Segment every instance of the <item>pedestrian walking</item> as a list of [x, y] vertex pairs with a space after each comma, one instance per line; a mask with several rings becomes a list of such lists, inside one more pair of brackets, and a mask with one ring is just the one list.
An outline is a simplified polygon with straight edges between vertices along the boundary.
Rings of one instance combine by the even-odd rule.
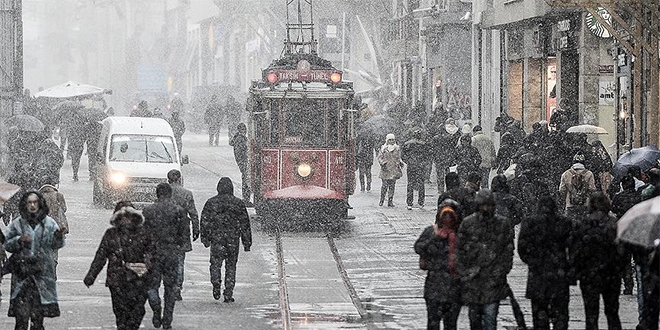
[[562, 198], [565, 208], [566, 215], [570, 220], [576, 221], [581, 218], [585, 217], [587, 208], [587, 201], [592, 192], [596, 191], [594, 176], [592, 172], [585, 168], [585, 158], [583, 154], [578, 153], [573, 157], [574, 164], [562, 174], [559, 189], [559, 193]]
[[[621, 181], [621, 183], [623, 190], [615, 195], [612, 199], [612, 211], [617, 217], [619, 219], [631, 208], [642, 201], [642, 197], [639, 191], [635, 190], [635, 183], [632, 176], [625, 176]], [[624, 287], [623, 294], [628, 295], [633, 295], [634, 279], [633, 281], [636, 266], [631, 262], [632, 254], [638, 248], [630, 246], [626, 246], [626, 254], [624, 254], [624, 269], [622, 274]], [[642, 290], [638, 290], [638, 298], [642, 300]], [[640, 287], [641, 281], [638, 281], [638, 288]]]
[[477, 149], [482, 160], [481, 164], [479, 166], [479, 172], [482, 176], [481, 183], [481, 188], [488, 188], [488, 184], [490, 177], [490, 170], [497, 167], [496, 158], [496, 154], [493, 142], [488, 136], [484, 134], [481, 125], [476, 125], [473, 129], [473, 134], [471, 142], [472, 146]]
[[497, 317], [500, 301], [508, 296], [510, 291], [507, 281], [507, 275], [513, 266], [514, 234], [513, 226], [509, 219], [496, 216], [496, 208], [494, 196], [488, 189], [481, 189], [475, 196], [476, 212], [463, 220], [459, 226], [457, 238], [457, 267], [463, 285], [462, 294], [462, 302], [469, 307], [470, 329], [497, 330]]
[[379, 177], [382, 181], [380, 200], [379, 205], [382, 206], [387, 195], [388, 200], [388, 207], [394, 207], [393, 198], [396, 180], [402, 177], [402, 169], [403, 163], [401, 159], [401, 150], [398, 144], [396, 144], [396, 136], [390, 133], [386, 135], [386, 142], [381, 147], [378, 156], [378, 161], [381, 168], [380, 170]]
[[501, 135], [500, 142], [500, 146], [497, 153], [496, 158], [497, 166], [497, 174], [503, 174], [512, 164], [512, 160], [514, 155], [517, 151], [517, 146], [513, 136], [510, 132], [506, 132]]
[[251, 200], [250, 179], [248, 145], [247, 128], [244, 123], [238, 123], [236, 134], [230, 139], [229, 145], [233, 147], [234, 157], [241, 173], [242, 191], [242, 197], [246, 207], [253, 207]]
[[573, 240], [573, 251], [572, 262], [582, 295], [585, 312], [585, 329], [590, 330], [598, 329], [599, 303], [601, 295], [604, 303], [604, 311], [609, 329], [621, 329], [621, 322], [619, 316], [619, 298], [621, 282], [621, 274], [624, 263], [622, 249], [615, 243], [617, 230], [616, 218], [609, 215], [611, 209], [609, 198], [600, 191], [590, 194], [588, 206], [588, 215], [578, 222], [574, 222], [574, 230], [571, 236]]
[[571, 222], [558, 212], [556, 201], [551, 195], [545, 194], [539, 198], [536, 208], [536, 212], [522, 221], [517, 248], [521, 259], [528, 267], [526, 298], [531, 300], [532, 310], [533, 328], [538, 330], [549, 329], [551, 322], [554, 330], [568, 330], [569, 314], [570, 285], [571, 281], [569, 274], [571, 268], [567, 252], [570, 247]]
[[[45, 200], [49, 210], [48, 215], [56, 221], [63, 236], [64, 239], [69, 232], [69, 227], [66, 214], [67, 209], [65, 197], [55, 186], [47, 184], [39, 189]], [[58, 263], [58, 250], [54, 250], [55, 267]]]
[[474, 198], [476, 193], [479, 189], [479, 184], [480, 176], [478, 173], [474, 172], [468, 175], [468, 182], [461, 187], [459, 175], [455, 172], [450, 172], [445, 176], [445, 180], [448, 190], [445, 192], [440, 194], [438, 198], [438, 205], [441, 205], [444, 200], [451, 199], [459, 203], [459, 219], [462, 219], [474, 213], [475, 211]]
[[147, 117], [145, 118], [153, 117], [153, 113], [149, 110], [149, 106], [147, 100], [143, 100], [138, 103], [138, 105], [134, 107], [130, 114], [130, 117]]
[[240, 103], [239, 104], [231, 94], [227, 98], [225, 105], [225, 110], [227, 122], [228, 132], [228, 138], [232, 138], [238, 131], [237, 129], [239, 124], [241, 123], [243, 109]]
[[132, 204], [126, 201], [122, 201], [117, 203], [113, 214], [110, 219], [111, 227], [105, 231], [88, 272], [84, 279], [84, 284], [88, 287], [92, 286], [107, 262], [107, 273], [105, 285], [109, 288], [113, 310], [116, 320], [117, 330], [138, 330], [145, 315], [145, 304], [151, 276], [150, 271], [154, 266], [153, 256], [155, 252], [155, 248], [152, 238], [144, 227], [144, 219], [141, 213], [133, 208]]
[[520, 224], [524, 216], [524, 206], [520, 199], [519, 199], [510, 193], [510, 188], [507, 180], [504, 175], [499, 174], [494, 177], [491, 184], [491, 191], [494, 196], [496, 204], [496, 214], [509, 219], [514, 226]]
[[22, 195], [18, 205], [20, 216], [14, 219], [6, 229], [4, 247], [6, 251], [12, 253], [13, 265], [12, 269], [11, 292], [8, 316], [16, 318], [15, 330], [26, 330], [31, 322], [31, 329], [44, 329], [44, 317], [60, 317], [60, 312], [57, 294], [54, 252], [65, 245], [63, 235], [55, 220], [48, 216], [49, 211], [44, 197], [38, 191], [28, 191]]
[[463, 134], [460, 139], [458, 147], [456, 150], [456, 156], [457, 173], [458, 173], [462, 183], [467, 182], [467, 175], [472, 172], [480, 173], [479, 171], [482, 160], [481, 156], [476, 148], [472, 146], [472, 139], [470, 134]]
[[612, 159], [610, 155], [605, 147], [600, 140], [595, 140], [591, 143], [592, 149], [592, 153], [595, 158], [594, 163], [594, 167], [592, 171], [595, 177], [595, 181], [597, 189], [607, 194], [607, 189], [609, 185], [612, 180], [612, 176], [610, 172], [613, 167]]
[[218, 146], [219, 142], [219, 135], [220, 127], [224, 118], [221, 105], [219, 103], [217, 95], [213, 94], [211, 99], [205, 111], [204, 117], [204, 121], [208, 126], [209, 142], [209, 146]]
[[[245, 252], [251, 251], [252, 239], [249, 217], [244, 202], [233, 195], [233, 184], [230, 178], [222, 177], [217, 184], [217, 195], [206, 201], [201, 216], [200, 228], [201, 240], [205, 247], [210, 247], [210, 273], [214, 299], [219, 300], [222, 294], [226, 303], [235, 302], [234, 291], [236, 279], [236, 268], [239, 252], [239, 239], [242, 243]], [[222, 282], [221, 269], [224, 261], [225, 267], [225, 289], [222, 291]]]
[[[172, 201], [185, 210], [186, 215], [185, 219], [186, 225], [185, 224], [186, 230], [184, 242], [178, 258], [177, 276], [178, 280], [177, 283], [176, 300], [182, 300], [181, 293], [184, 279], [185, 253], [192, 251], [192, 242], [193, 241], [196, 241], [199, 237], [199, 217], [196, 208], [192, 191], [189, 190], [183, 187], [181, 178], [182, 176], [179, 170], [174, 169], [169, 171], [167, 175], [168, 181], [172, 188]], [[192, 241], [191, 240], [191, 227], [192, 225]]]
[[170, 116], [171, 117], [167, 120], [172, 128], [176, 143], [179, 154], [182, 154], [182, 137], [186, 130], [185, 122], [181, 119], [179, 111], [173, 111]]
[[433, 136], [431, 144], [432, 144], [431, 151], [436, 168], [436, 176], [439, 193], [449, 190], [449, 187], [445, 188], [445, 176], [450, 172], [449, 168], [454, 165], [455, 165], [456, 149], [461, 134], [453, 118], [447, 118], [444, 123], [444, 125], [435, 136]]
[[374, 137], [364, 132], [359, 132], [355, 140], [356, 148], [356, 163], [361, 191], [370, 191], [371, 189], [372, 177], [371, 168], [373, 164], [375, 148], [377, 147]]
[[418, 127], [412, 131], [411, 138], [403, 144], [402, 151], [402, 159], [405, 164], [406, 162], [407, 178], [407, 196], [406, 201], [408, 210], [412, 209], [414, 197], [414, 191], [418, 191], [418, 204], [420, 208], [424, 208], [425, 196], [425, 180], [424, 176], [425, 170], [429, 156], [429, 145], [423, 140], [422, 129]]
[[[185, 210], [172, 201], [172, 187], [166, 183], [159, 183], [156, 188], [157, 201], [143, 209], [146, 230], [153, 238], [155, 246], [153, 277], [153, 281], [148, 291], [148, 301], [153, 312], [152, 323], [157, 328], [162, 325], [164, 329], [171, 329], [172, 325], [174, 308], [178, 290], [178, 271], [179, 259], [184, 245], [189, 238], [188, 222]], [[164, 288], [164, 308], [161, 304], [161, 299], [159, 295], [159, 288], [162, 280]]]
[[45, 184], [59, 185], [60, 181], [60, 171], [64, 162], [63, 152], [51, 137], [51, 132], [47, 127], [43, 132], [37, 133], [38, 135], [36, 148], [33, 159], [34, 165], [32, 164], [35, 188], [40, 187]]
[[456, 266], [457, 231], [460, 221], [458, 213], [458, 203], [448, 198], [439, 205], [434, 224], [425, 228], [414, 245], [415, 252], [420, 255], [420, 268], [427, 271], [424, 287], [424, 295], [427, 311], [427, 330], [439, 330], [441, 320], [445, 330], [456, 329], [461, 307], [460, 299], [461, 289], [461, 281]]

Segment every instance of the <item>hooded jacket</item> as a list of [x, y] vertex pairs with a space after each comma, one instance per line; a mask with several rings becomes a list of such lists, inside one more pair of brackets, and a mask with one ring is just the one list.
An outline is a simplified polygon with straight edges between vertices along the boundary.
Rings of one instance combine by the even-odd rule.
[[206, 201], [201, 214], [200, 227], [200, 237], [202, 242], [206, 247], [211, 244], [230, 245], [238, 245], [240, 240], [246, 250], [249, 250], [252, 244], [252, 240], [250, 224], [250, 219], [243, 201], [233, 195], [233, 183], [228, 177], [224, 177], [219, 180], [217, 187], [218, 194]]
[[480, 166], [481, 168], [490, 169], [496, 167], [497, 164], [496, 159], [496, 154], [494, 146], [492, 140], [481, 131], [476, 131], [471, 139], [471, 145], [477, 149], [482, 159]]
[[567, 170], [562, 174], [559, 189], [560, 196], [565, 199], [566, 209], [573, 206], [570, 201], [571, 199], [571, 195], [576, 193], [572, 191], [572, 180], [574, 176], [578, 174], [585, 175], [585, 181], [589, 190], [589, 193], [596, 191], [595, 181], [593, 173], [585, 168], [583, 164], [579, 163], [575, 163], [572, 167]]
[[69, 229], [68, 222], [65, 214], [67, 210], [65, 199], [63, 194], [59, 192], [55, 186], [48, 184], [44, 184], [39, 190], [43, 195], [47, 205], [49, 209], [49, 216], [51, 217], [57, 222], [60, 229], [64, 234], [69, 234]]
[[[122, 262], [139, 263], [145, 263], [148, 269], [151, 269], [155, 250], [155, 246], [151, 235], [148, 235], [144, 226], [144, 218], [140, 212], [131, 207], [124, 207], [113, 214], [110, 220], [112, 227], [106, 230], [87, 274], [84, 279], [85, 285], [92, 285], [99, 274], [107, 262], [108, 262], [106, 284], [107, 287], [118, 287], [125, 284], [130, 274], [128, 269], [122, 265]], [[129, 217], [132, 221], [128, 224], [122, 224], [119, 220], [123, 217]]]

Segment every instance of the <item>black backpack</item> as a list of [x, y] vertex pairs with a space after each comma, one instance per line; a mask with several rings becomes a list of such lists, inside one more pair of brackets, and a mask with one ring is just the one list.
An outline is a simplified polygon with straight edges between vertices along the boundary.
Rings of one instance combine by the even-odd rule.
[[585, 205], [589, 196], [589, 189], [586, 177], [586, 171], [582, 171], [574, 174], [571, 179], [571, 184], [569, 192], [570, 194], [570, 203], [575, 206]]

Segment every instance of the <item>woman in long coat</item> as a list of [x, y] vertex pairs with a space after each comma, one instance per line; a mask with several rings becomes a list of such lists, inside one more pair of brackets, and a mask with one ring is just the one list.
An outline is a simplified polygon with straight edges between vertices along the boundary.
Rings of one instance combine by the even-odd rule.
[[107, 262], [108, 264], [107, 270], [106, 285], [110, 290], [113, 309], [118, 330], [138, 330], [145, 314], [145, 304], [151, 276], [148, 272], [141, 276], [126, 267], [124, 263], [144, 263], [147, 269], [151, 269], [154, 249], [153, 241], [146, 231], [143, 225], [144, 221], [142, 214], [135, 210], [129, 202], [118, 202], [110, 221], [112, 227], [106, 230], [89, 270], [84, 279], [84, 283], [87, 287], [91, 286]]
[[553, 330], [568, 329], [569, 311], [569, 289], [570, 283], [569, 274], [570, 266], [567, 251], [570, 245], [571, 221], [559, 214], [555, 199], [548, 195], [540, 197], [537, 206], [537, 212], [523, 220], [518, 241], [518, 252], [522, 261], [528, 265], [528, 270], [526, 298], [531, 299], [533, 324], [534, 329], [550, 329], [550, 316], [552, 316]]
[[16, 318], [15, 330], [27, 329], [31, 320], [33, 329], [43, 329], [43, 317], [60, 317], [56, 285], [56, 276], [54, 256], [56, 250], [64, 246], [63, 235], [55, 221], [47, 215], [49, 211], [45, 199], [38, 191], [27, 191], [21, 198], [18, 204], [20, 215], [11, 222], [6, 231], [4, 247], [7, 251], [18, 256], [35, 261], [34, 267], [35, 271], [22, 275], [16, 263], [12, 273], [10, 305], [7, 316]]
[[378, 161], [381, 167], [379, 175], [379, 178], [382, 179], [381, 193], [379, 205], [382, 207], [386, 194], [388, 198], [388, 207], [394, 207], [393, 198], [396, 180], [402, 177], [402, 168], [401, 149], [396, 143], [395, 135], [390, 133], [386, 135], [386, 140], [385, 144], [381, 146], [378, 157]]
[[457, 241], [456, 237], [459, 221], [458, 204], [451, 199], [447, 199], [439, 205], [434, 224], [424, 229], [414, 246], [416, 252], [425, 263], [427, 274], [424, 287], [424, 297], [427, 309], [427, 329], [439, 330], [441, 320], [446, 330], [457, 328], [457, 320], [459, 316], [461, 307], [460, 299], [461, 287], [460, 277], [457, 271], [455, 262]]

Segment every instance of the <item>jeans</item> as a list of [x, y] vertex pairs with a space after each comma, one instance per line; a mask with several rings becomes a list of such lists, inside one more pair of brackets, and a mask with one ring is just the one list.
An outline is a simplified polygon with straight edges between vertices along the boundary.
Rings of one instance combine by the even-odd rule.
[[497, 318], [499, 307], [500, 301], [490, 303], [481, 305], [472, 304], [474, 305], [469, 305], [469, 313], [468, 311], [470, 326], [470, 330], [497, 330]]
[[161, 300], [159, 294], [161, 280], [164, 287], [164, 307], [162, 315], [162, 325], [167, 326], [172, 324], [178, 281], [178, 277], [177, 273], [179, 261], [179, 253], [172, 253], [168, 247], [167, 252], [156, 256], [156, 262], [153, 271], [153, 282], [148, 292], [148, 298], [151, 309], [154, 311], [154, 314], [160, 315], [161, 309]]
[[227, 297], [232, 297], [236, 279], [236, 265], [238, 260], [239, 248], [239, 240], [226, 245], [215, 243], [211, 243], [210, 262], [210, 275], [212, 284], [219, 287], [222, 282], [222, 278], [221, 269], [224, 261], [225, 267], [225, 288], [223, 294]]

